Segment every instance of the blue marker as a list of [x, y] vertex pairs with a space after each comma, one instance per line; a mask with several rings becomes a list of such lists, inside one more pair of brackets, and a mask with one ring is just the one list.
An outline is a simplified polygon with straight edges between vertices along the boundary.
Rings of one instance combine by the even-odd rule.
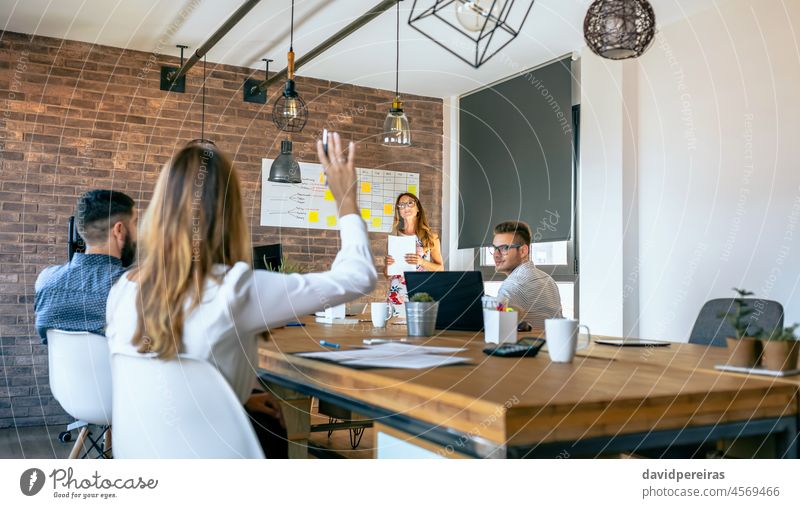
[[285, 325], [288, 327], [301, 327], [305, 326], [305, 323], [299, 322], [290, 322]]
[[330, 348], [339, 349], [340, 347], [340, 345], [335, 343], [328, 342], [324, 340], [320, 340], [319, 342], [321, 346], [330, 347]]

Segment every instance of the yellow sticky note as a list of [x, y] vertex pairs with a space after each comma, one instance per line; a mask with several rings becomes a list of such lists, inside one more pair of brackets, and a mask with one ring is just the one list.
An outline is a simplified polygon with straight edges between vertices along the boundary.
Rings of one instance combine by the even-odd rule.
[[408, 185], [408, 192], [415, 194], [417, 193], [417, 186], [415, 185]]
[[309, 211], [308, 217], [308, 221], [312, 223], [320, 222], [319, 221], [319, 212], [317, 211]]
[[369, 182], [362, 182], [361, 185], [361, 189], [362, 193], [371, 193], [371, 183]]
[[324, 172], [320, 172], [319, 180], [319, 184], [320, 183], [324, 184], [326, 180], [325, 179], [325, 174]]
[[326, 189], [324, 196], [324, 200], [329, 201], [334, 201], [334, 197], [332, 193], [329, 189]]
[[371, 210], [369, 209], [361, 209], [361, 215], [364, 220], [366, 220], [370, 219], [371, 215]]
[[384, 215], [392, 215], [393, 211], [393, 205], [389, 204], [385, 204], [384, 207]]
[[334, 215], [331, 215], [327, 216], [327, 226], [331, 227], [336, 226], [337, 221], [337, 217]]
[[376, 228], [382, 227], [381, 226], [381, 224], [382, 222], [380, 217], [373, 217], [372, 222], [372, 226]]

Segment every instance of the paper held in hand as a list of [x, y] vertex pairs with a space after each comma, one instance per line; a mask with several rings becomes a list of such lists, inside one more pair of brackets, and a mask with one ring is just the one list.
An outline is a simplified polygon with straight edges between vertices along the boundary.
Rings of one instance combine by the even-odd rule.
[[416, 236], [398, 236], [388, 235], [388, 255], [394, 259], [394, 263], [388, 266], [387, 272], [389, 276], [396, 275], [401, 275], [406, 271], [416, 271], [416, 265], [407, 263], [405, 259], [406, 254], [413, 254], [417, 253]]

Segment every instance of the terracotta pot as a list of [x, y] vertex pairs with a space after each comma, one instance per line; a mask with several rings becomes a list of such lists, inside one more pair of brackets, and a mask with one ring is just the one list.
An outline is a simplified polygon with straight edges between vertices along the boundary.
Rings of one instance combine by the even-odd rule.
[[763, 354], [762, 367], [773, 371], [791, 370], [797, 367], [798, 361], [799, 343], [796, 341], [763, 341], [762, 345], [763, 349]]
[[745, 367], [749, 368], [758, 367], [761, 359], [761, 342], [751, 337], [746, 337], [739, 339], [732, 337], [727, 337], [726, 341], [729, 355], [727, 364], [732, 366]]

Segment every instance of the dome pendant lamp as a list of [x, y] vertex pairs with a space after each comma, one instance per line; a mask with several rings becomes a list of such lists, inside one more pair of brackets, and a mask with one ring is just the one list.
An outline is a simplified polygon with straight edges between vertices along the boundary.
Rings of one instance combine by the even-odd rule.
[[292, 142], [284, 139], [281, 143], [281, 153], [273, 162], [271, 166], [268, 181], [272, 182], [297, 184], [302, 182], [299, 163], [295, 160], [292, 154]]

